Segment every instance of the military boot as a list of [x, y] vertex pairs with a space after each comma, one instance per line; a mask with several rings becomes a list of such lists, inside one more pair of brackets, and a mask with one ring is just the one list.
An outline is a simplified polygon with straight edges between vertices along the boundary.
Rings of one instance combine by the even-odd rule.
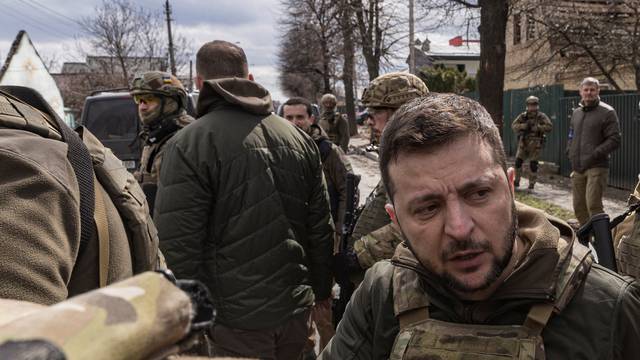
[[537, 179], [537, 175], [535, 172], [531, 172], [530, 174], [529, 181], [528, 189], [531, 190], [533, 190]]

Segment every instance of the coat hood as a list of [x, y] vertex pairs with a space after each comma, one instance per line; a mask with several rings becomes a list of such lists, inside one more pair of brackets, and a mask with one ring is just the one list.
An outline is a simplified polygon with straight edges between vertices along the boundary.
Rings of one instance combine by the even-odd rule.
[[257, 115], [268, 115], [274, 110], [270, 94], [264, 87], [253, 81], [246, 79], [233, 77], [235, 78], [227, 78], [208, 80], [203, 83], [197, 105], [197, 116], [200, 117], [218, 107], [231, 105], [240, 107], [244, 110]]

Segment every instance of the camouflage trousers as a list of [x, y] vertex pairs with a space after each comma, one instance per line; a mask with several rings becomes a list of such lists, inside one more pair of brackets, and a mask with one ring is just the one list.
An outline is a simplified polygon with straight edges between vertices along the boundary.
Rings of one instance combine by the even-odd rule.
[[572, 193], [574, 213], [581, 226], [584, 225], [593, 215], [604, 212], [602, 197], [607, 185], [609, 168], [591, 168], [582, 173], [573, 171], [570, 176], [572, 185]]
[[516, 155], [515, 168], [516, 174], [515, 183], [519, 185], [523, 170], [523, 165], [526, 160], [529, 160], [529, 168], [530, 172], [528, 176], [530, 188], [535, 184], [537, 180], [538, 160], [542, 146], [541, 139], [534, 138], [532, 139], [522, 139], [519, 143]]

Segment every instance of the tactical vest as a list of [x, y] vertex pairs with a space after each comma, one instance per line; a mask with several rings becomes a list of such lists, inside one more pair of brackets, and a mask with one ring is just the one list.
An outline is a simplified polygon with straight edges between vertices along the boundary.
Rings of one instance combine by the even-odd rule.
[[[158, 243], [157, 231], [149, 215], [149, 211], [144, 194], [134, 178], [126, 169], [121, 161], [92, 134], [87, 129], [80, 127], [77, 132], [90, 154], [93, 170], [81, 168], [84, 173], [75, 175], [84, 178], [94, 178], [93, 186], [102, 186], [117, 209], [128, 235], [134, 274], [158, 268], [166, 268], [163, 257], [157, 249]], [[50, 118], [56, 114], [46, 114], [14, 98], [0, 94], [0, 127], [29, 131], [45, 138], [62, 141], [61, 131], [55, 121]], [[99, 277], [101, 286], [106, 285], [109, 260], [108, 249], [109, 237], [104, 202], [98, 190], [90, 192], [95, 198], [95, 211], [93, 205], [88, 211], [81, 200], [80, 213], [89, 213], [94, 222], [87, 226], [95, 227], [99, 244]], [[81, 234], [87, 225], [81, 222]], [[78, 172], [78, 167], [72, 165], [74, 171]]]
[[385, 206], [387, 202], [387, 195], [382, 181], [381, 180], [367, 198], [363, 209], [358, 218], [352, 234], [352, 239], [351, 243], [372, 232], [390, 223], [391, 221], [385, 209]]
[[[616, 254], [618, 269], [621, 274], [628, 275], [640, 280], [640, 217], [637, 212], [626, 218], [618, 227], [617, 231], [621, 233], [621, 237], [616, 236], [619, 240], [616, 249]], [[628, 205], [632, 205], [636, 203], [640, 202], [640, 181], [636, 187], [634, 193], [629, 197]]]
[[400, 330], [394, 342], [390, 360], [438, 359], [447, 360], [462, 359], [477, 360], [500, 359], [541, 360], [545, 359], [545, 352], [542, 331], [553, 313], [560, 313], [571, 299], [579, 285], [583, 282], [592, 264], [592, 258], [588, 249], [580, 245], [575, 245], [570, 258], [559, 275], [556, 288], [554, 303], [541, 303], [532, 306], [523, 325], [486, 325], [453, 323], [436, 320], [429, 317], [429, 296], [424, 292], [418, 272], [395, 265], [393, 277], [394, 312], [399, 321]]

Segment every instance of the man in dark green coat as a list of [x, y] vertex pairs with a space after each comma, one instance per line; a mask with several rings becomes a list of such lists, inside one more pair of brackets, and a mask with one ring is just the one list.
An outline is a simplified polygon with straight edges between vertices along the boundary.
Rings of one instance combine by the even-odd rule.
[[163, 250], [169, 266], [179, 278], [195, 278], [205, 283], [211, 292], [217, 309], [216, 325], [212, 332], [214, 355], [275, 359], [296, 359], [306, 342], [310, 308], [315, 303], [329, 302], [332, 280], [330, 261], [333, 245], [333, 227], [330, 217], [329, 203], [318, 150], [311, 138], [284, 119], [274, 115], [270, 93], [254, 81], [248, 70], [246, 56], [241, 48], [225, 41], [213, 41], [202, 46], [197, 55], [197, 82], [200, 92], [197, 108], [198, 122], [182, 130], [169, 141], [161, 171], [155, 217]]
[[562, 221], [514, 201], [514, 170], [506, 168], [505, 155], [499, 132], [486, 110], [474, 100], [452, 94], [429, 94], [399, 107], [387, 125], [381, 139], [380, 164], [383, 181], [392, 203], [385, 206], [391, 218], [401, 229], [406, 239], [391, 260], [379, 262], [369, 269], [363, 282], [353, 295], [334, 337], [321, 355], [321, 359], [635, 359], [640, 355], [640, 286], [632, 278], [617, 275], [594, 263], [590, 250], [577, 242], [571, 228]]

